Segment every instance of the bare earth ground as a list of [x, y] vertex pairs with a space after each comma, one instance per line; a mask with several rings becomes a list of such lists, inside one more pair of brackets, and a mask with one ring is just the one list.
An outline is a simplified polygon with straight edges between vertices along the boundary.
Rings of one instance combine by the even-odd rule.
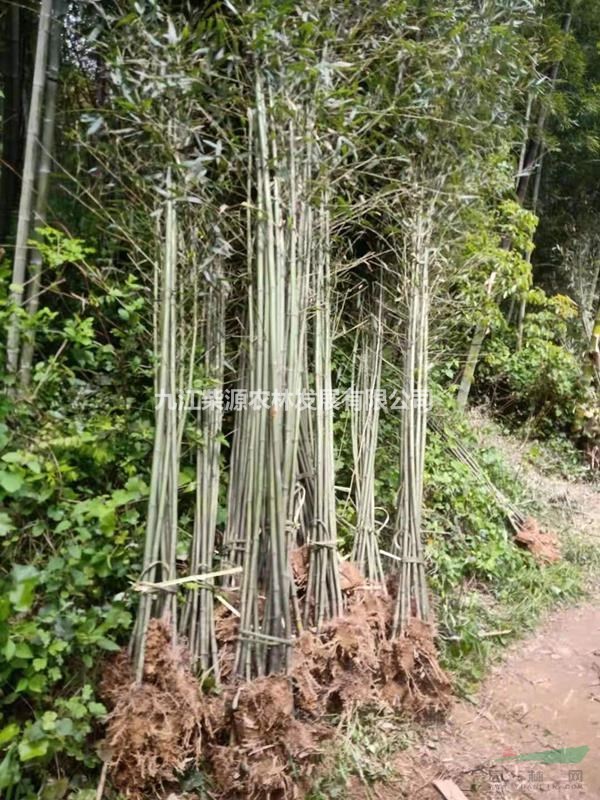
[[[548, 800], [598, 800], [600, 792], [600, 605], [589, 604], [559, 612], [551, 616], [535, 636], [514, 646], [505, 661], [495, 669], [484, 683], [473, 704], [459, 701], [446, 724], [427, 729], [421, 744], [399, 755], [396, 767], [403, 778], [395, 788], [391, 786], [372, 794], [385, 798], [405, 796], [415, 800], [427, 800], [441, 797], [430, 784], [437, 778], [451, 778], [468, 798], [519, 800], [523, 798], [544, 798]], [[579, 764], [543, 764], [532, 762], [498, 761], [509, 754], [523, 754], [587, 745], [590, 750]]]
[[[431, 784], [434, 779], [451, 778], [467, 798], [517, 800], [532, 798], [548, 800], [598, 800], [600, 796], [600, 597], [593, 591], [594, 599], [579, 607], [563, 609], [552, 614], [533, 635], [508, 649], [504, 661], [492, 670], [472, 702], [458, 701], [446, 723], [428, 726], [419, 737], [419, 743], [398, 755], [395, 764], [399, 781], [369, 788], [352, 786], [349, 793], [352, 798], [431, 800], [441, 797]], [[549, 508], [549, 518], [559, 533], [578, 531], [589, 541], [600, 541], [600, 492], [596, 486], [546, 476], [526, 463], [524, 456], [526, 446], [519, 442], [487, 432], [481, 434], [485, 441], [499, 446], [536, 499]], [[515, 761], [514, 755], [588, 746], [590, 750], [580, 763], [545, 764], [533, 761]]]

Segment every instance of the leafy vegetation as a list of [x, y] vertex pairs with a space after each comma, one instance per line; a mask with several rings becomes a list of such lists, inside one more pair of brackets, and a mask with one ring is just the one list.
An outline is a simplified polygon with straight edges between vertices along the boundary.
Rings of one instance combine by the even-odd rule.
[[[522, 636], [536, 623], [542, 613], [554, 604], [576, 600], [586, 591], [582, 572], [568, 559], [542, 568], [528, 551], [517, 548], [511, 540], [505, 516], [489, 492], [463, 463], [449, 456], [438, 437], [433, 434], [430, 440], [427, 492], [430, 512], [427, 551], [430, 568], [430, 583], [437, 599], [437, 615], [443, 658], [456, 676], [460, 690], [468, 693], [482, 677], [486, 667], [502, 645]], [[480, 460], [496, 485], [514, 502], [523, 505], [527, 500], [498, 451], [488, 449], [481, 452]], [[462, 436], [470, 437], [463, 426]]]

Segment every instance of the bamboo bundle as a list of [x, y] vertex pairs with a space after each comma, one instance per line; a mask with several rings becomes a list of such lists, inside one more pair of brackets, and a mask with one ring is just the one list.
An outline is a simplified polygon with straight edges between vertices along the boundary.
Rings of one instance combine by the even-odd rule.
[[[161, 275], [161, 291], [158, 300], [158, 340], [155, 345], [158, 366], [156, 384], [158, 402], [156, 412], [154, 444], [142, 577], [152, 583], [162, 580], [173, 580], [176, 576], [176, 549], [177, 545], [180, 426], [178, 418], [177, 355], [176, 349], [177, 329], [176, 289], [177, 285], [177, 214], [173, 197], [172, 170], [168, 169], [166, 183], [168, 197], [165, 204], [164, 251]], [[175, 638], [177, 624], [176, 593], [168, 591], [142, 595], [132, 642], [137, 681], [141, 680], [143, 671], [146, 631], [151, 615], [167, 615]]]
[[358, 393], [359, 402], [353, 407], [351, 418], [353, 454], [354, 464], [353, 483], [355, 488], [356, 528], [352, 552], [352, 559], [366, 578], [376, 584], [383, 584], [384, 578], [377, 538], [375, 515], [375, 459], [378, 438], [379, 412], [378, 392], [380, 388], [383, 334], [382, 315], [382, 296], [380, 291], [377, 314], [371, 314], [367, 322], [367, 328], [362, 330], [356, 338], [353, 361], [353, 385]]
[[506, 496], [491, 480], [485, 471], [477, 461], [475, 457], [458, 439], [456, 435], [443, 428], [435, 419], [429, 419], [429, 427], [441, 435], [446, 439], [448, 450], [457, 459], [469, 467], [478, 480], [486, 486], [509, 521], [515, 532], [519, 532], [527, 519], [525, 515], [514, 506]]
[[278, 103], [289, 109], [285, 97], [275, 99], [273, 91], [266, 91], [262, 78], [257, 75], [255, 90], [256, 105], [249, 119], [250, 154], [248, 196], [248, 267], [249, 271], [248, 352], [243, 381], [256, 404], [245, 409], [236, 427], [225, 547], [231, 558], [245, 565], [240, 588], [240, 635], [236, 658], [236, 671], [248, 677], [286, 667], [292, 633], [290, 602], [292, 595], [289, 559], [294, 537], [300, 415], [296, 400], [301, 387], [305, 337], [309, 262], [307, 238], [310, 234], [304, 176], [310, 167], [305, 132], [298, 138], [292, 120], [285, 128], [277, 124]]
[[335, 498], [333, 407], [327, 400], [332, 396], [331, 369], [332, 329], [331, 311], [332, 295], [332, 279], [330, 259], [330, 234], [326, 192], [320, 204], [318, 234], [315, 246], [315, 261], [313, 279], [315, 305], [313, 338], [316, 408], [313, 446], [314, 460], [314, 520], [309, 544], [310, 554], [305, 616], [319, 626], [324, 619], [339, 615], [343, 609], [339, 575], [339, 557], [337, 549], [337, 531]]
[[[204, 318], [200, 325], [204, 350], [204, 375], [211, 382], [210, 395], [197, 400], [196, 417], [196, 429], [198, 440], [196, 448], [196, 484], [194, 526], [190, 552], [189, 565], [192, 574], [212, 570], [217, 525], [222, 421], [223, 413], [222, 404], [225, 352], [225, 311], [226, 289], [221, 261], [217, 260], [202, 300]], [[217, 678], [219, 673], [217, 646], [214, 627], [214, 582], [211, 578], [207, 583], [187, 594], [181, 629], [187, 639], [194, 664], [202, 671], [213, 670]], [[194, 324], [200, 323], [197, 312], [198, 285], [197, 280], [194, 289]]]
[[418, 204], [412, 226], [407, 278], [408, 308], [407, 337], [403, 375], [403, 410], [401, 440], [401, 486], [397, 511], [395, 547], [401, 562], [397, 599], [393, 627], [393, 635], [404, 633], [412, 616], [429, 621], [430, 613], [421, 535], [422, 520], [423, 482], [427, 421], [428, 390], [427, 386], [428, 374], [429, 259], [429, 221], [422, 207]]

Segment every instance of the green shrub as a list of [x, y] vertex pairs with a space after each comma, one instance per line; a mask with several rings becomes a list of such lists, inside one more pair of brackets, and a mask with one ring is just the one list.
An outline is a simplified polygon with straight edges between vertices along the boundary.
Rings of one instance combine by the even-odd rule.
[[586, 390], [583, 371], [583, 347], [572, 324], [576, 312], [573, 302], [563, 295], [548, 297], [540, 290], [529, 291], [528, 310], [524, 320], [521, 348], [517, 347], [515, 330], [501, 320], [486, 343], [478, 375], [478, 391], [489, 396], [498, 411], [520, 423], [530, 419], [537, 433], [547, 435], [562, 431], [573, 435], [579, 406], [585, 401]]
[[[557, 602], [575, 599], [584, 591], [581, 571], [571, 563], [563, 562], [549, 566], [540, 566], [528, 552], [515, 545], [504, 514], [485, 485], [461, 462], [450, 456], [440, 435], [431, 433], [426, 463], [427, 521], [427, 559], [430, 585], [436, 602], [436, 614], [443, 662], [454, 674], [458, 690], [468, 692], [483, 675], [489, 661], [503, 644], [524, 634], [536, 621], [542, 612]], [[491, 448], [477, 451], [477, 458], [495, 484], [516, 504], [524, 509], [526, 501], [498, 452]], [[460, 437], [476, 450], [472, 434], [458, 423]]]
[[[64, 797], [70, 789], [93, 786], [99, 760], [92, 745], [105, 710], [96, 693], [103, 659], [128, 640], [134, 598], [122, 589], [138, 575], [147, 489], [147, 463], [152, 444], [151, 389], [146, 391], [140, 348], [143, 338], [135, 335], [140, 299], [136, 284], [126, 277], [106, 294], [100, 284], [89, 294], [85, 316], [75, 307], [62, 313], [60, 326], [52, 309], [41, 311], [31, 323], [36, 330], [36, 356], [30, 395], [14, 406], [6, 400], [0, 406], [0, 536], [5, 556], [0, 574], [0, 796], [9, 800]], [[49, 270], [67, 269], [91, 252], [80, 243], [47, 231], [44, 252]], [[9, 312], [6, 305], [0, 307], [0, 314], [5, 320]], [[131, 381], [130, 367], [138, 380]]]

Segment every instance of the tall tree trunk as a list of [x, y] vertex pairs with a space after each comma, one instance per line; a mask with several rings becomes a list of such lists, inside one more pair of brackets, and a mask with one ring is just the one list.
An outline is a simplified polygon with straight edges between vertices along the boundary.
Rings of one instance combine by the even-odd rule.
[[26, 138], [21, 191], [10, 296], [10, 300], [16, 308], [9, 323], [7, 339], [7, 370], [9, 374], [15, 374], [18, 368], [20, 336], [20, 321], [18, 310], [22, 306], [26, 275], [28, 250], [27, 245], [31, 230], [31, 221], [35, 183], [37, 146], [41, 127], [52, 4], [52, 0], [42, 0], [38, 26], [34, 72]]
[[[520, 299], [519, 310], [517, 324], [517, 337], [516, 348], [518, 352], [522, 349], [523, 341], [524, 322], [527, 306], [527, 293], [523, 292]], [[545, 155], [544, 148], [542, 148], [538, 167], [536, 172], [533, 195], [531, 205], [531, 210], [536, 213], [538, 204], [541, 181], [544, 155]], [[527, 262], [531, 264], [532, 251], [527, 252]]]
[[483, 323], [479, 323], [476, 328], [471, 341], [460, 383], [457, 395], [457, 405], [463, 411], [466, 407], [474, 377], [475, 371], [483, 342], [487, 333], [487, 325]]
[[[525, 160], [517, 180], [517, 197], [520, 204], [524, 206], [532, 172], [538, 172], [541, 167], [541, 160], [543, 156], [543, 136], [547, 118], [547, 108], [542, 107], [539, 114], [534, 134], [528, 145]], [[554, 91], [561, 62], [557, 60], [552, 67], [550, 75], [550, 95]], [[563, 19], [562, 31], [566, 36], [571, 28], [572, 15], [568, 12]]]
[[0, 243], [4, 243], [9, 235], [11, 224], [11, 217], [15, 208], [19, 183], [18, 177], [21, 157], [22, 108], [21, 101], [21, 78], [22, 74], [21, 53], [21, 9], [18, 3], [13, 3], [4, 16], [3, 45], [3, 88], [4, 94], [2, 124], [2, 165], [0, 183]]
[[[60, 61], [61, 34], [62, 24], [61, 18], [64, 10], [64, 0], [55, 0], [51, 26], [46, 79], [45, 103], [41, 147], [37, 175], [37, 194], [34, 215], [34, 230], [45, 224], [55, 135], [56, 107]], [[32, 252], [30, 262], [30, 277], [27, 288], [26, 308], [30, 317], [38, 311], [41, 282], [41, 274], [42, 258], [40, 250], [36, 248]], [[23, 341], [19, 377], [21, 389], [25, 389], [30, 385], [35, 333], [32, 329]]]

